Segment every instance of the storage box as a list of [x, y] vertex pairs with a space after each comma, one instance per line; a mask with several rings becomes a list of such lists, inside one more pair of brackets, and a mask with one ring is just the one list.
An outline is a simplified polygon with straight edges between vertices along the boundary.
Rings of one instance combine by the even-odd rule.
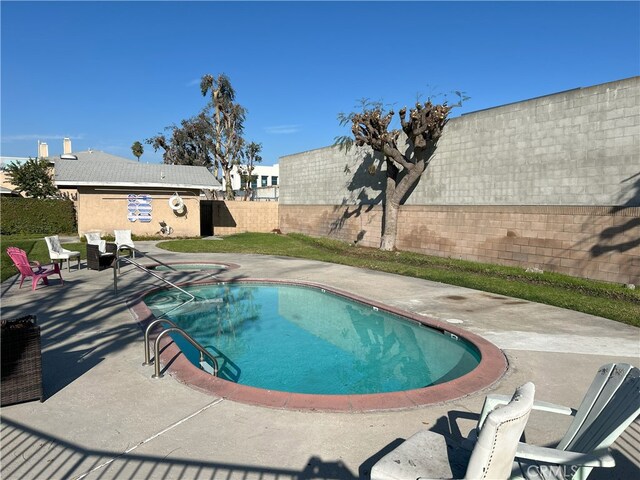
[[1, 378], [0, 393], [2, 406], [39, 399], [43, 401], [40, 328], [37, 324], [36, 316], [31, 315], [12, 320], [3, 320], [0, 325], [1, 351]]

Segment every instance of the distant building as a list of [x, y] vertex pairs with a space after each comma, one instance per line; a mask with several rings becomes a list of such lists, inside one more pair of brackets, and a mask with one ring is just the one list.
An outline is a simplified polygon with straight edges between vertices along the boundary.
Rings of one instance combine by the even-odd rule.
[[[259, 201], [277, 201], [279, 197], [279, 163], [271, 166], [258, 165], [254, 167], [252, 174], [252, 179], [251, 183], [252, 195], [251, 199]], [[231, 175], [232, 186], [237, 199], [242, 199], [245, 192], [244, 190], [245, 186], [242, 182], [242, 176], [237, 166], [234, 166]], [[223, 179], [223, 191], [226, 184]]]
[[30, 158], [28, 157], [18, 157], [4, 156], [0, 156], [0, 170], [4, 171], [9, 164], [13, 163], [20, 164], [25, 162]]
[[[71, 139], [65, 138], [63, 142], [63, 154], [44, 158], [50, 162], [53, 181], [62, 194], [74, 202], [76, 209], [79, 235], [92, 231], [99, 231], [103, 234], [113, 234], [113, 229], [131, 229], [134, 235], [154, 235], [159, 233], [161, 221], [171, 227], [175, 236], [213, 235], [212, 203], [203, 192], [221, 189], [221, 185], [207, 168], [181, 165], [147, 164], [95, 150], [72, 152]], [[21, 163], [29, 159], [20, 157], [1, 157], [0, 169], [1, 195], [16, 195], [15, 188], [5, 177], [5, 168], [12, 162]], [[47, 145], [38, 141], [38, 150], [40, 155], [48, 153]], [[185, 208], [176, 208], [178, 203], [182, 203]]]
[[2, 189], [1, 194], [3, 195], [20, 196], [20, 193], [16, 191], [16, 186], [12, 184], [10, 179], [6, 173], [6, 168], [12, 163], [21, 164], [27, 161], [29, 157], [16, 157], [2, 156], [0, 159], [0, 186]]

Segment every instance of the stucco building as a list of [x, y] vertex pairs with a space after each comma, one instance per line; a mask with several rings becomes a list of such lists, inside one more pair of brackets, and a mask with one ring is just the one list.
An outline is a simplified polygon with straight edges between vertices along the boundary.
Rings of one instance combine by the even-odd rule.
[[[90, 231], [99, 231], [104, 234], [112, 234], [114, 229], [130, 229], [134, 235], [155, 235], [159, 233], [161, 221], [172, 228], [174, 236], [188, 236], [211, 235], [213, 231], [211, 202], [201, 192], [221, 189], [221, 185], [207, 168], [181, 165], [145, 164], [99, 151], [88, 150], [49, 158], [54, 164], [54, 181], [58, 188], [76, 204], [78, 231], [80, 236]], [[181, 198], [185, 207], [181, 212], [174, 211], [169, 202], [176, 194]]]

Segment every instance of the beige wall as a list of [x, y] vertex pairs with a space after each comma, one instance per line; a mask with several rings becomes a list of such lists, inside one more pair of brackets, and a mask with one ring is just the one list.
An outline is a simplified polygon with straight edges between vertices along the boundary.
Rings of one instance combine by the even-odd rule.
[[4, 171], [0, 170], [0, 186], [7, 188], [11, 190], [15, 190], [16, 186], [11, 183], [10, 178]]
[[[159, 192], [151, 190], [139, 189], [113, 190], [103, 191], [88, 187], [79, 187], [78, 192], [78, 199], [76, 203], [78, 220], [78, 232], [81, 237], [89, 231], [99, 231], [104, 235], [113, 235], [113, 229], [130, 229], [133, 235], [145, 236], [157, 235], [160, 229], [159, 221], [164, 221], [173, 228], [172, 237], [195, 237], [200, 235], [200, 203], [199, 191], [178, 191], [186, 204], [186, 214], [182, 216], [176, 216], [171, 209], [168, 202], [173, 192], [165, 191]], [[127, 219], [128, 211], [127, 194], [147, 194], [152, 196], [152, 219], [151, 223], [131, 222]]]
[[[537, 267], [544, 270], [620, 283], [640, 283], [640, 207], [512, 206], [405, 206], [400, 208], [397, 250], [420, 252], [424, 254], [523, 267]], [[380, 206], [342, 206], [280, 205], [280, 228], [284, 233], [297, 232], [320, 237], [326, 236], [375, 248], [380, 246], [382, 211]]]
[[228, 235], [236, 233], [251, 232], [270, 232], [278, 227], [279, 223], [278, 214], [278, 202], [233, 201], [226, 202], [220, 201], [215, 201], [213, 210], [214, 220], [214, 235]]

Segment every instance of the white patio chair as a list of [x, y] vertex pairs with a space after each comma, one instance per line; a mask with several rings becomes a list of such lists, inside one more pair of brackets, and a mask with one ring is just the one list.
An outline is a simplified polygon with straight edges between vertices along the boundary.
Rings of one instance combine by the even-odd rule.
[[135, 245], [131, 237], [131, 230], [114, 230], [115, 241], [118, 251], [122, 248], [129, 249], [131, 252], [133, 258], [135, 258]]
[[[519, 440], [523, 432], [534, 401], [535, 386], [530, 382], [518, 388], [506, 406], [494, 410], [489, 413], [474, 445], [467, 465], [465, 479], [506, 479], [510, 475]], [[444, 437], [434, 432], [424, 430], [412, 436], [374, 465], [371, 472], [371, 480], [405, 480], [445, 478], [452, 478], [448, 447]]]
[[[564, 436], [555, 448], [547, 448], [521, 443], [518, 448], [511, 478], [581, 480], [586, 479], [594, 467], [614, 467], [615, 462], [608, 452], [609, 447], [636, 418], [640, 413], [640, 370], [628, 364], [611, 364], [601, 366], [577, 411], [568, 407], [537, 401], [533, 405], [533, 410], [537, 410], [574, 416], [573, 420]], [[508, 396], [490, 395], [485, 400], [479, 424], [482, 433], [484, 419], [495, 407], [508, 401]]]
[[48, 248], [50, 258], [53, 264], [55, 263], [67, 261], [68, 272], [70, 272], [70, 260], [73, 258], [77, 258], [77, 269], [80, 270], [80, 252], [66, 249], [61, 246], [58, 235], [44, 237]]

